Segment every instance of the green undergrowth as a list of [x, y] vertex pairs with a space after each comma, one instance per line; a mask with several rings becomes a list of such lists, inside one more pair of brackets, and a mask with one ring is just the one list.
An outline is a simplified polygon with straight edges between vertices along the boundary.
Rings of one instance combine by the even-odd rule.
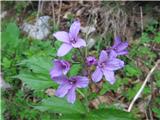
[[[58, 85], [50, 78], [49, 72], [53, 65], [52, 61], [57, 58], [56, 54], [59, 47], [61, 43], [54, 40], [46, 40], [40, 41], [31, 39], [25, 36], [22, 36], [18, 27], [15, 23], [9, 23], [4, 26], [1, 33], [2, 37], [2, 54], [1, 63], [3, 79], [12, 86], [7, 90], [2, 90], [2, 97], [1, 101], [2, 105], [3, 118], [8, 119], [15, 119], [40, 120], [61, 119], [59, 120], [68, 119], [73, 120], [77, 119], [96, 120], [99, 118], [106, 120], [132, 120], [136, 119], [136, 113], [128, 113], [121, 109], [117, 109], [115, 106], [111, 108], [107, 105], [102, 105], [96, 110], [91, 109], [88, 113], [82, 101], [77, 100], [75, 104], [70, 104], [64, 99], [59, 98], [46, 94], [47, 89], [57, 89]], [[129, 48], [129, 55], [122, 57], [126, 64], [124, 68], [116, 73], [117, 82], [113, 85], [108, 84], [110, 83], [105, 82], [102, 87], [98, 94], [93, 93], [91, 96], [88, 96], [91, 100], [110, 91], [114, 93], [119, 92], [124, 97], [126, 102], [130, 102], [133, 98], [141, 86], [146, 76], [148, 71], [152, 68], [157, 58], [157, 53], [153, 51], [150, 43], [159, 44], [160, 36], [159, 32], [155, 32], [150, 28], [154, 35], [150, 36], [146, 30], [139, 41], [131, 44]], [[97, 51], [99, 51], [106, 46], [109, 46], [111, 43], [112, 37], [107, 37], [109, 42], [103, 43], [104, 38], [96, 38], [100, 40], [94, 47], [95, 52], [91, 53], [99, 56]], [[83, 68], [79, 63], [72, 63], [72, 67], [70, 72], [67, 74], [70, 76], [78, 75]], [[156, 115], [157, 118], [160, 117], [159, 112], [159, 97], [156, 97], [152, 104], [153, 108], [152, 110]], [[72, 62], [72, 56], [75, 55], [79, 56], [79, 54], [76, 50], [72, 50], [68, 55], [62, 58], [71, 62]], [[160, 80], [159, 71], [155, 72], [153, 77], [153, 81], [156, 82], [156, 87], [159, 88], [160, 86]], [[144, 90], [142, 96], [146, 97], [152, 93], [151, 87], [147, 85]], [[79, 90], [84, 94], [86, 94], [85, 90]]]

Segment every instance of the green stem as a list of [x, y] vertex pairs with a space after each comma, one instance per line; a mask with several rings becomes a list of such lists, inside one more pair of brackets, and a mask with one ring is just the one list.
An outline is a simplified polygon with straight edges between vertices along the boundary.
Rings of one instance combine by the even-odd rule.
[[[89, 112], [89, 107], [88, 106], [89, 106], [89, 102], [87, 97], [88, 97], [88, 93], [87, 93], [88, 91], [86, 92], [87, 94], [85, 95], [83, 93], [81, 94], [80, 92], [82, 91], [79, 91], [80, 94], [83, 96], [84, 95], [84, 98], [85, 98], [85, 104], [87, 109], [87, 112]], [[86, 69], [87, 73], [88, 74], [88, 70], [86, 64], [85, 64], [85, 56], [83, 56], [82, 52], [80, 51], [80, 49], [78, 49], [80, 53], [80, 54], [84, 63], [83, 64], [85, 69]], [[83, 94], [83, 95], [82, 95]]]
[[82, 95], [82, 97], [86, 98], [85, 97], [85, 95], [78, 89], [76, 89], [78, 93]]

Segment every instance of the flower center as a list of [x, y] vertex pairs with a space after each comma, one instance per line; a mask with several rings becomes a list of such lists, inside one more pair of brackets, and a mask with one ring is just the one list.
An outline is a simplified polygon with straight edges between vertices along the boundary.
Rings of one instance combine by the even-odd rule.
[[62, 69], [66, 69], [66, 64], [62, 64]]
[[105, 62], [101, 62], [99, 65], [100, 68], [104, 68], [106, 65], [106, 63]]
[[71, 84], [72, 85], [76, 83], [76, 79], [72, 78], [69, 80], [70, 85]]
[[76, 40], [72, 38], [71, 37], [70, 42], [73, 44], [77, 43], [76, 42]]
[[117, 51], [117, 50], [116, 46], [113, 50]]

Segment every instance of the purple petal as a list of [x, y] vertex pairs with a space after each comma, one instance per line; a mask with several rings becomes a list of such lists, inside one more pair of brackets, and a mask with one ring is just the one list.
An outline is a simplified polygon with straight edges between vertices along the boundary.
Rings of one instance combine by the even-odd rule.
[[108, 70], [117, 70], [123, 67], [124, 67], [124, 62], [122, 60], [115, 58], [113, 59], [112, 59], [108, 61], [105, 69]]
[[57, 56], [63, 56], [67, 54], [72, 48], [73, 47], [69, 44], [63, 43], [58, 50]]
[[99, 82], [102, 78], [103, 75], [101, 70], [98, 66], [94, 72], [93, 72], [92, 76], [92, 80], [95, 82]]
[[123, 50], [127, 48], [128, 46], [128, 42], [124, 42], [122, 43], [117, 46], [117, 50], [118, 52]]
[[69, 32], [72, 36], [73, 38], [77, 38], [78, 34], [80, 30], [80, 22], [79, 21], [75, 21], [75, 23], [74, 21], [70, 28]]
[[115, 82], [115, 78], [114, 73], [115, 72], [111, 71], [104, 70], [103, 73], [105, 77], [106, 80], [109, 81], [110, 84], [114, 84]]
[[70, 88], [71, 90], [72, 85], [70, 84], [66, 81], [67, 82], [65, 82], [59, 86], [55, 93], [55, 95], [59, 97], [64, 97], [68, 92]]
[[67, 81], [68, 81], [66, 76], [63, 75], [61, 76], [51, 78], [54, 79], [52, 80], [59, 84], [63, 84]]
[[100, 54], [99, 61], [99, 62], [103, 62], [107, 60], [108, 56], [107, 52], [103, 50], [102, 50]]
[[109, 59], [113, 59], [113, 58], [117, 57], [117, 55], [116, 51], [112, 50], [110, 50], [109, 53]]
[[96, 65], [97, 63], [97, 61], [95, 57], [93, 56], [88, 56], [86, 59], [86, 64], [89, 66]]
[[121, 43], [121, 39], [118, 35], [117, 37], [115, 37], [114, 41], [114, 45], [112, 47], [114, 48], [119, 44]]
[[64, 73], [63, 72], [61, 68], [61, 64], [60, 61], [56, 60], [54, 62], [54, 67], [50, 70], [50, 74], [51, 78], [60, 76]]
[[62, 60], [61, 59], [61, 64], [63, 72], [64, 75], [65, 73], [65, 76], [70, 69], [70, 63], [68, 61]]
[[73, 104], [75, 102], [76, 98], [76, 91], [75, 93], [76, 87], [72, 86], [72, 87], [68, 92], [67, 96], [67, 100], [68, 102]]
[[87, 77], [77, 76], [74, 78], [77, 80], [76, 85], [76, 87], [80, 88], [84, 88], [88, 86], [89, 81]]
[[125, 50], [118, 52], [117, 55], [127, 55], [128, 54], [128, 50]]
[[71, 45], [75, 48], [79, 48], [87, 46], [86, 45], [86, 44], [85, 40], [84, 40], [80, 38], [78, 38], [76, 43]]
[[57, 77], [67, 74], [68, 70], [69, 72], [70, 66], [70, 65], [68, 61], [62, 60], [55, 60], [53, 61], [54, 67], [50, 70], [50, 74], [51, 78], [55, 77], [53, 78]]
[[66, 32], [64, 31], [60, 31], [53, 34], [53, 35], [57, 40], [67, 43], [69, 43], [69, 34]]

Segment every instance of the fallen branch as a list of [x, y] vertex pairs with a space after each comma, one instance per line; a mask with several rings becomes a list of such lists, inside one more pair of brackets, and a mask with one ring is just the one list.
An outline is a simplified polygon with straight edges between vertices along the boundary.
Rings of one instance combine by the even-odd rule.
[[129, 106], [128, 110], [126, 111], [130, 112], [136, 100], [138, 99], [142, 92], [146, 84], [150, 78], [150, 77], [154, 71], [157, 67], [160, 62], [160, 58], [159, 61], [158, 59], [155, 65], [150, 71], [147, 76], [141, 87], [134, 98]]

